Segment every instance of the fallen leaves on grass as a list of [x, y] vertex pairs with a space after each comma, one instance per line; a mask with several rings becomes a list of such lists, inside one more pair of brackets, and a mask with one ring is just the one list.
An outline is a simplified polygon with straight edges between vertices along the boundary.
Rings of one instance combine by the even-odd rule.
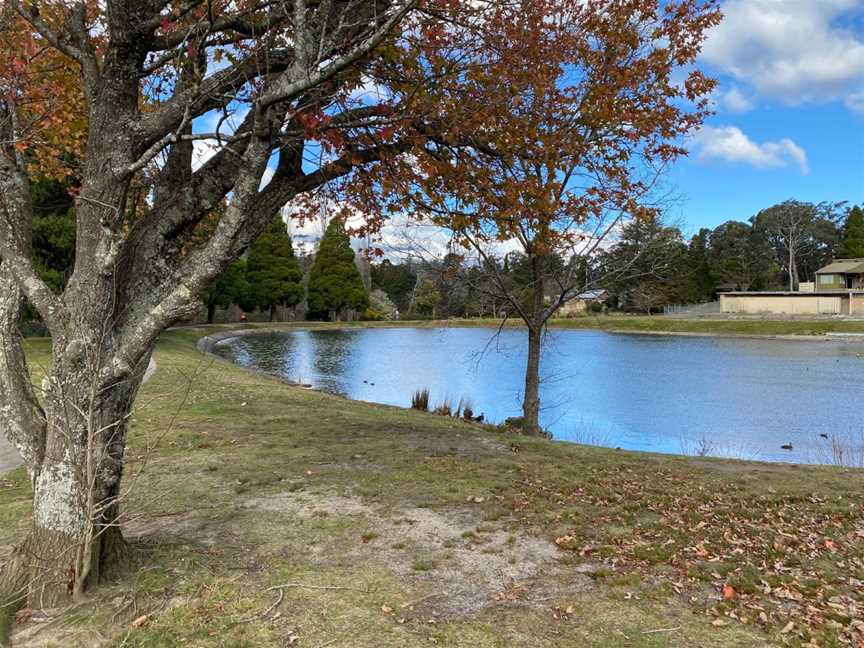
[[[695, 481], [684, 473], [667, 470], [640, 473], [630, 469], [592, 468], [580, 483], [554, 482], [548, 478], [520, 480], [510, 506], [526, 522], [537, 521], [559, 531], [554, 540], [559, 549], [602, 560], [615, 569], [639, 571], [649, 578], [668, 581], [676, 591], [714, 618], [711, 625], [720, 626], [733, 622], [753, 623], [784, 637], [793, 635], [804, 644], [864, 647], [864, 496], [847, 494], [789, 494], [770, 487], [760, 494], [744, 491], [731, 480]], [[718, 593], [714, 599], [691, 595], [700, 592], [702, 583], [710, 583]]]
[[141, 626], [145, 625], [149, 618], [149, 615], [141, 615], [131, 622], [131, 627], [136, 628], [143, 627]]

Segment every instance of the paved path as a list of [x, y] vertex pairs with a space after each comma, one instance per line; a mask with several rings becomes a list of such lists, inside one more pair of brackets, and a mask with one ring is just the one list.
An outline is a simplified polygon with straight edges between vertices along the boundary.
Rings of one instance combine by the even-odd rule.
[[[0, 475], [21, 465], [21, 458], [17, 450], [9, 443], [4, 434], [0, 430]], [[143, 381], [146, 382], [152, 376], [156, 369], [156, 364], [152, 357], [144, 376]]]
[[7, 440], [4, 435], [0, 434], [0, 475], [20, 465], [21, 461], [20, 456], [17, 451]]

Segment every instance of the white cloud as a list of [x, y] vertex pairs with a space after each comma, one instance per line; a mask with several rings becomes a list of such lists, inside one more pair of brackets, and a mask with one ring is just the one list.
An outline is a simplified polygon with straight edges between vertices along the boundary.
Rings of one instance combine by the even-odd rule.
[[752, 100], [741, 91], [738, 87], [734, 85], [727, 90], [720, 89], [714, 93], [714, 100], [717, 107], [725, 112], [736, 113], [742, 113], [750, 111], [754, 108], [754, 104]]
[[[194, 132], [201, 134], [214, 133], [218, 130], [220, 138], [227, 138], [234, 134], [248, 113], [248, 106], [240, 105], [229, 111], [226, 118], [221, 111], [211, 111], [196, 119], [194, 123]], [[222, 148], [218, 139], [213, 138], [196, 140], [193, 143], [192, 168], [196, 171]], [[268, 183], [272, 174], [267, 179]]]
[[193, 171], [197, 171], [214, 155], [218, 152], [220, 148], [217, 141], [212, 139], [205, 140], [195, 140], [193, 143], [192, 166]]
[[[469, 257], [474, 256], [472, 252], [460, 248], [454, 250], [451, 231], [431, 224], [418, 222], [404, 214], [398, 214], [387, 219], [376, 236], [369, 239], [352, 238], [352, 247], [359, 251], [369, 248], [379, 248], [386, 257], [396, 262], [409, 259], [430, 261], [443, 258], [448, 252], [455, 251]], [[286, 221], [296, 249], [303, 254], [314, 253], [330, 219], [340, 209], [337, 204], [322, 207], [320, 214], [314, 218], [307, 218], [302, 224], [292, 216], [296, 213], [296, 205], [289, 203], [282, 209], [282, 216]], [[490, 253], [500, 256], [520, 249], [518, 240], [512, 239], [508, 241], [491, 243], [488, 249]], [[347, 220], [348, 228], [359, 228], [365, 224], [366, 216], [358, 211]]]
[[748, 164], [757, 168], [771, 168], [784, 167], [794, 163], [803, 175], [809, 173], [806, 152], [791, 139], [785, 138], [778, 141], [769, 141], [760, 144], [752, 140], [736, 126], [722, 126], [718, 127], [704, 126], [692, 137], [692, 149], [697, 155], [698, 160], [717, 159], [735, 163]]
[[381, 102], [392, 97], [392, 93], [387, 87], [380, 85], [373, 79], [363, 74], [361, 81], [361, 85], [354, 90], [351, 94], [351, 99], [366, 104], [373, 104]]
[[860, 8], [860, 0], [727, 0], [722, 6], [724, 18], [720, 25], [712, 30], [704, 46], [701, 59], [721, 71], [749, 84], [762, 95], [793, 104], [839, 100], [848, 101], [849, 97], [864, 90], [864, 38], [850, 26], [843, 26], [843, 19]]
[[864, 91], [847, 96], [844, 102], [845, 106], [851, 111], [864, 114]]

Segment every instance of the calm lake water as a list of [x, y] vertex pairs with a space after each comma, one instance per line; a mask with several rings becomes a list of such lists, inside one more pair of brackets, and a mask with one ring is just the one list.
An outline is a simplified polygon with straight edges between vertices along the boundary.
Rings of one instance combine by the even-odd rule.
[[[831, 443], [820, 434], [861, 441], [864, 417], [861, 406], [864, 371], [864, 343], [609, 334], [592, 331], [550, 331], [543, 354], [542, 423], [557, 439], [653, 452], [698, 454], [702, 450], [711, 455], [774, 461], [831, 463]], [[215, 352], [235, 362], [354, 399], [408, 407], [414, 390], [430, 388], [432, 405], [465, 398], [492, 423], [519, 415], [526, 351], [525, 332], [505, 330], [496, 341], [490, 329], [470, 328], [425, 329], [395, 328], [391, 329], [301, 331], [260, 334], [229, 339], [217, 345]], [[792, 443], [793, 451], [784, 450], [779, 446]]]

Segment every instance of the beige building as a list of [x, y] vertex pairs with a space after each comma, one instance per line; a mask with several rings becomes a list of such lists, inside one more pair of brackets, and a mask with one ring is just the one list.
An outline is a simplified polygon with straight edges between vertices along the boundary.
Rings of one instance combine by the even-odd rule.
[[746, 292], [720, 293], [721, 312], [732, 314], [765, 315], [845, 315], [864, 316], [864, 290], [850, 291], [839, 294], [835, 291], [803, 292]]
[[816, 283], [801, 283], [798, 292], [723, 292], [719, 294], [722, 313], [760, 315], [827, 315], [864, 316], [864, 259], [838, 259], [816, 272]]
[[591, 304], [597, 303], [601, 303], [607, 299], [609, 295], [605, 289], [597, 289], [584, 292], [577, 295], [572, 299], [565, 303], [559, 310], [557, 314], [558, 317], [574, 317], [585, 313]]

